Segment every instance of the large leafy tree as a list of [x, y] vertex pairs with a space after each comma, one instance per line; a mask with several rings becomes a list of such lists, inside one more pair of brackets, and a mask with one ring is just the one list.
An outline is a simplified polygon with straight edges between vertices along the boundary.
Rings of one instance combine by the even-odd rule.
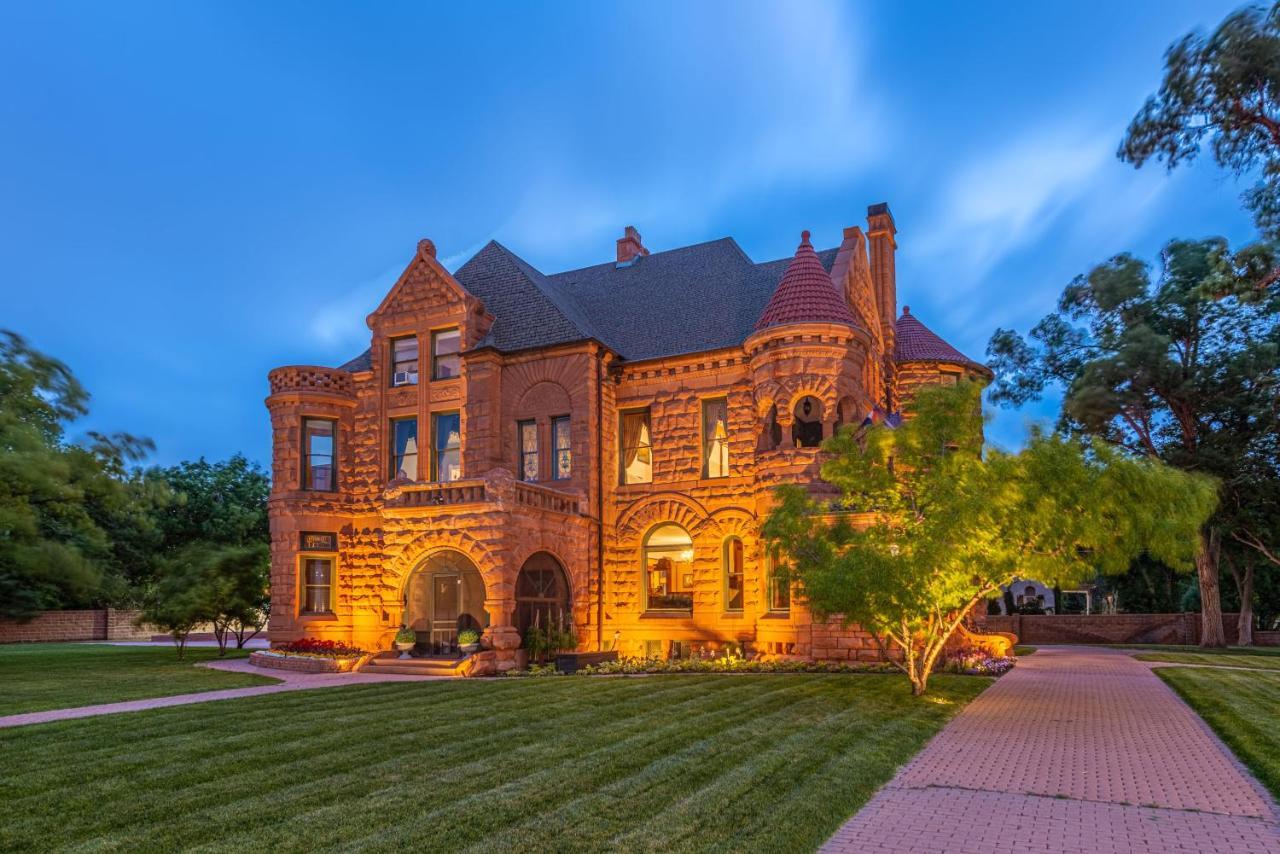
[[1166, 51], [1164, 77], [1158, 92], [1149, 98], [1133, 120], [1119, 150], [1119, 157], [1139, 167], [1152, 158], [1164, 161], [1170, 169], [1195, 157], [1207, 145], [1217, 163], [1238, 175], [1258, 173], [1258, 183], [1245, 194], [1245, 204], [1253, 211], [1259, 228], [1271, 239], [1280, 238], [1280, 3], [1270, 8], [1249, 7], [1230, 14], [1212, 34], [1189, 33]]
[[149, 450], [149, 443], [129, 436], [91, 435], [85, 445], [66, 441], [65, 426], [86, 413], [88, 396], [66, 365], [37, 351], [12, 332], [0, 331], [0, 616], [23, 618], [45, 609], [85, 606], [100, 602], [118, 586], [119, 570], [127, 555], [125, 529], [134, 529], [134, 540], [145, 541], [150, 522], [137, 508], [143, 485], [120, 476], [126, 464]]
[[1074, 582], [1125, 569], [1138, 554], [1146, 553], [1177, 567], [1192, 561], [1199, 527], [1215, 506], [1212, 482], [1104, 443], [1039, 433], [1017, 454], [983, 449], [979, 387], [975, 382], [956, 386], [921, 389], [913, 403], [914, 416], [895, 430], [883, 425], [844, 430], [823, 445], [834, 456], [822, 466], [822, 478], [840, 489], [845, 512], [832, 515], [809, 501], [801, 487], [780, 487], [777, 505], [762, 528], [765, 538], [780, 547], [812, 610], [819, 618], [838, 616], [873, 633], [883, 644], [896, 648], [915, 695], [924, 694], [931, 671], [954, 631], [975, 604], [993, 595], [1018, 575]]
[[1057, 310], [1040, 321], [1026, 338], [1011, 330], [997, 329], [987, 349], [997, 376], [990, 396], [994, 401], [1015, 406], [1037, 398], [1051, 385], [1065, 390], [1060, 426], [1069, 433], [1092, 436], [1182, 469], [1216, 476], [1223, 486], [1222, 508], [1203, 528], [1197, 566], [1202, 612], [1202, 645], [1224, 645], [1219, 586], [1219, 557], [1224, 537], [1237, 537], [1243, 520], [1266, 515], [1267, 475], [1258, 462], [1266, 458], [1280, 423], [1280, 291], [1258, 287], [1275, 264], [1269, 249], [1257, 245], [1233, 254], [1222, 239], [1198, 241], [1173, 241], [1164, 249], [1157, 277], [1140, 259], [1123, 254], [1077, 278], [1063, 292]]

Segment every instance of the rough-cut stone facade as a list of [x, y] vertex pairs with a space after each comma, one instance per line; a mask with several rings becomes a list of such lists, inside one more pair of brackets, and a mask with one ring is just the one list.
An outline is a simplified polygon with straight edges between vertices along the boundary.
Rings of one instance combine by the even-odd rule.
[[[279, 643], [305, 636], [338, 640], [372, 650], [387, 650], [401, 624], [426, 632], [439, 627], [434, 608], [464, 593], [434, 592], [421, 601], [413, 578], [434, 558], [446, 555], [461, 591], [472, 568], [483, 583], [484, 668], [507, 669], [517, 662], [521, 569], [555, 564], [564, 572], [566, 608], [581, 650], [618, 649], [623, 655], [693, 653], [734, 643], [765, 655], [867, 661], [881, 656], [872, 637], [836, 623], [815, 624], [798, 594], [787, 608], [769, 609], [767, 562], [757, 533], [777, 483], [803, 482], [820, 495], [821, 450], [792, 439], [798, 412], [826, 437], [842, 425], [896, 411], [920, 384], [986, 376], [986, 368], [941, 350], [915, 354], [898, 343], [893, 221], [884, 205], [869, 210], [868, 237], [852, 226], [824, 269], [806, 238], [783, 279], [802, 267], [808, 277], [781, 324], [765, 324], [730, 347], [681, 349], [676, 355], [628, 360], [598, 335], [532, 347], [494, 346], [490, 308], [437, 262], [433, 244], [424, 240], [402, 277], [367, 321], [372, 333], [369, 356], [339, 368], [292, 366], [271, 371], [268, 404], [273, 432], [271, 641]], [[692, 558], [680, 581], [693, 602], [687, 610], [650, 610], [644, 556], [646, 536], [664, 522], [678, 524], [692, 540]], [[336, 423], [336, 489], [326, 492], [304, 489], [304, 418], [326, 418]], [[642, 408], [649, 411], [652, 482], [621, 484], [621, 415]], [[431, 418], [438, 413], [458, 413], [461, 430], [461, 480], [430, 481]], [[725, 399], [728, 474], [709, 478], [704, 471], [704, 402]], [[391, 479], [392, 418], [416, 417], [420, 475], [415, 479]], [[302, 563], [309, 554], [334, 561], [328, 611], [304, 613]], [[432, 332], [460, 330], [461, 375], [432, 380]], [[394, 386], [391, 381], [391, 341], [417, 335], [419, 348], [418, 383]], [[727, 609], [726, 544], [732, 537], [743, 543], [742, 609]], [[537, 483], [520, 481], [520, 423], [529, 423], [538, 439]], [[568, 478], [555, 480], [555, 422], [568, 418], [572, 464]], [[655, 263], [632, 228], [619, 243], [618, 268]], [[795, 306], [830, 304], [830, 293], [805, 295], [816, 270], [837, 295], [840, 311], [810, 318]], [[337, 551], [304, 552], [303, 532], [333, 535]]]

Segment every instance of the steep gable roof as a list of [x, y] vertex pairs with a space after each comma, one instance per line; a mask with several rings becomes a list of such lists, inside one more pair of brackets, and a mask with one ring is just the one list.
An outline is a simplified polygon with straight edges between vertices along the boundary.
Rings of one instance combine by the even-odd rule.
[[895, 360], [899, 362], [926, 361], [946, 362], [979, 368], [984, 371], [988, 370], [985, 366], [969, 358], [956, 349], [927, 327], [911, 314], [909, 307], [904, 306], [902, 315], [896, 320]]
[[836, 290], [830, 275], [810, 243], [810, 234], [806, 229], [801, 236], [801, 242], [764, 310], [754, 325], [756, 331], [785, 324], [816, 321], [846, 324], [855, 327], [859, 325], [844, 299]]

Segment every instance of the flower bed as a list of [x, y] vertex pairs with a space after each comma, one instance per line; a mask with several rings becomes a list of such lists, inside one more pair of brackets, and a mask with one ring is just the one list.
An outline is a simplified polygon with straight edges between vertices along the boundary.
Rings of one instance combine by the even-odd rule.
[[303, 638], [265, 651], [254, 652], [250, 656], [250, 662], [257, 666], [301, 672], [324, 673], [340, 673], [352, 671], [369, 659], [372, 655], [360, 649], [334, 641]]
[[[902, 672], [891, 662], [846, 662], [790, 660], [750, 660], [732, 656], [723, 656], [718, 658], [703, 659], [699, 658], [669, 660], [661, 659], [627, 658], [590, 665], [579, 669], [574, 675], [607, 675], [705, 673], [862, 673], [881, 674]], [[972, 655], [948, 659], [937, 666], [935, 672], [969, 675], [999, 676], [1013, 667], [1014, 658], [995, 658], [983, 655]], [[539, 677], [561, 675], [552, 665], [534, 665], [527, 670], [507, 671], [501, 675], [513, 677]]]

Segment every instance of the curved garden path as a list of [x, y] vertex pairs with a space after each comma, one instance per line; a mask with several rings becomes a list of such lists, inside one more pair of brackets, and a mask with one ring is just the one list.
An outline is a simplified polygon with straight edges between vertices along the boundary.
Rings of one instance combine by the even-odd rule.
[[226, 689], [104, 704], [0, 716], [0, 728], [42, 723], [46, 722], [207, 702], [291, 691], [338, 687], [378, 682], [417, 681], [449, 677], [354, 673], [336, 674], [303, 673], [256, 667], [244, 658], [198, 665], [226, 671], [251, 673], [281, 680], [278, 684]]
[[1192, 710], [1150, 670], [1153, 663], [1139, 662], [1123, 651], [1080, 647], [1041, 647], [970, 704], [824, 845], [826, 852], [1167, 852], [1280, 852], [1280, 814], [1274, 801]]

